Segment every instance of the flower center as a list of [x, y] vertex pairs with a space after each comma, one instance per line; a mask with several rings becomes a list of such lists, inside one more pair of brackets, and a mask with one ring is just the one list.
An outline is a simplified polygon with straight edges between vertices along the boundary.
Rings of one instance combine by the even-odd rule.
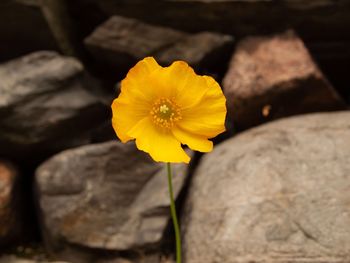
[[152, 117], [153, 122], [158, 126], [164, 128], [171, 128], [177, 121], [181, 119], [180, 109], [179, 108], [177, 104], [170, 99], [164, 98], [159, 98], [153, 105], [152, 109], [150, 113]]

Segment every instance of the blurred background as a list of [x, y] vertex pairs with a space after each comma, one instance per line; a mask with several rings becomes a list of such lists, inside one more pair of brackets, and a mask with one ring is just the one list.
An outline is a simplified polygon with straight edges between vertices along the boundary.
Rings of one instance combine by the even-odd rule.
[[169, 221], [167, 184], [163, 165], [152, 161], [148, 156], [136, 150], [133, 144], [120, 144], [112, 130], [110, 104], [119, 92], [120, 82], [135, 63], [147, 56], [154, 56], [161, 65], [167, 66], [176, 60], [185, 60], [199, 73], [213, 76], [220, 84], [227, 99], [228, 115], [226, 122], [227, 131], [214, 140], [218, 149], [206, 156], [191, 152], [193, 157], [189, 167], [180, 164], [175, 166], [175, 189], [182, 228], [185, 262], [193, 263], [230, 262], [286, 262], [300, 262], [304, 260], [349, 262], [350, 258], [350, 179], [350, 78], [350, 2], [346, 0], [1, 0], [0, 6], [0, 263], [30, 263], [63, 261], [70, 263], [173, 262], [173, 232]]

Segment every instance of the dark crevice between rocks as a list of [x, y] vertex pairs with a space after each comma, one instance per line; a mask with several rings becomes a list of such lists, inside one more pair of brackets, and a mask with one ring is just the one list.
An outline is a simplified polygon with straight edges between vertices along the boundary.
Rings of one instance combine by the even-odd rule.
[[39, 224], [38, 218], [36, 212], [35, 198], [33, 194], [33, 182], [35, 166], [28, 165], [24, 165], [19, 168], [19, 175], [15, 183], [14, 191], [21, 194], [15, 196], [15, 200], [17, 209], [18, 216], [20, 223], [20, 228], [16, 230], [18, 234], [15, 239], [6, 246], [1, 246], [0, 250], [0, 254], [15, 254], [20, 255], [25, 254], [35, 253], [42, 250], [40, 244], [42, 240], [40, 235]]

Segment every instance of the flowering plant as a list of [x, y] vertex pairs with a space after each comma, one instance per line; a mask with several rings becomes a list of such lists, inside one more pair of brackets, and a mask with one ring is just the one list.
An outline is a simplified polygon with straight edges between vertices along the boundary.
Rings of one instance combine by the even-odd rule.
[[171, 168], [170, 163], [189, 163], [190, 159], [182, 147], [182, 143], [194, 150], [205, 152], [210, 152], [214, 146], [210, 139], [225, 131], [226, 100], [218, 83], [211, 76], [199, 76], [184, 61], [176, 61], [168, 67], [162, 67], [151, 57], [147, 57], [139, 62], [131, 69], [121, 84], [121, 94], [112, 102], [112, 125], [118, 137], [123, 143], [135, 139], [137, 148], [148, 153], [155, 161], [167, 163], [168, 179], [171, 204], [171, 212], [175, 230], [177, 254], [177, 263], [181, 262], [181, 246], [179, 229], [173, 195]]

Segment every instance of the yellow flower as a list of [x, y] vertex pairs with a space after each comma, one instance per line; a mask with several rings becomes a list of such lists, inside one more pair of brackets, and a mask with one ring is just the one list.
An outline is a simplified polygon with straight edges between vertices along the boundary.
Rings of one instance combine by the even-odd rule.
[[189, 162], [190, 158], [182, 148], [181, 144], [187, 144], [191, 149], [203, 152], [208, 152], [212, 150], [213, 144], [209, 139], [225, 131], [224, 123], [226, 114], [226, 100], [217, 82], [212, 77], [196, 75], [192, 68], [182, 61], [177, 61], [168, 67], [162, 67], [151, 57], [147, 57], [139, 62], [131, 69], [121, 84], [121, 94], [113, 101], [112, 108], [113, 115], [112, 120], [113, 127], [120, 140], [124, 143], [135, 138], [137, 148], [150, 154], [155, 161], [168, 162]]

